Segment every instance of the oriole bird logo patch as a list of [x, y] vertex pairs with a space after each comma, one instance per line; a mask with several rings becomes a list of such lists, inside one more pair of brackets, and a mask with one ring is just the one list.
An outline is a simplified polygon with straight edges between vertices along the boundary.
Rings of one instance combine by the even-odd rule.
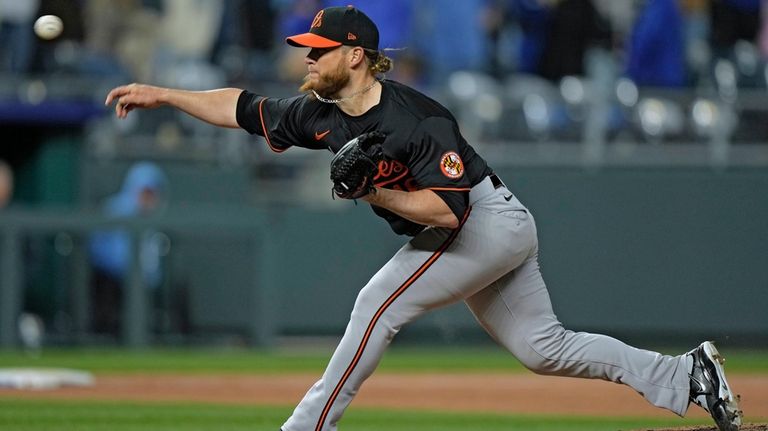
[[446, 153], [441, 157], [440, 166], [442, 172], [446, 176], [452, 179], [457, 179], [463, 176], [464, 172], [464, 168], [463, 163], [460, 157], [456, 152], [451, 151]]

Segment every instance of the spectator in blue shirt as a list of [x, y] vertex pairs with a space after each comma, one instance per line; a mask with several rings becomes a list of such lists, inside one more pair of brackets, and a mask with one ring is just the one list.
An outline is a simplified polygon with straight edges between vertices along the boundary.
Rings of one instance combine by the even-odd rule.
[[686, 76], [683, 25], [683, 17], [676, 0], [646, 0], [636, 20], [627, 44], [627, 52], [626, 75], [639, 86], [677, 87], [684, 85]]
[[[95, 232], [91, 237], [89, 246], [90, 258], [93, 271], [93, 322], [95, 332], [117, 333], [119, 326], [124, 283], [130, 271], [132, 263], [132, 237], [130, 232], [124, 229]], [[163, 171], [152, 162], [140, 162], [131, 167], [125, 177], [121, 190], [106, 201], [104, 212], [108, 217], [127, 218], [148, 215], [159, 210], [167, 199], [167, 180]], [[139, 262], [143, 282], [148, 289], [158, 289], [162, 280], [162, 269], [160, 263], [161, 247], [154, 232], [142, 232], [140, 236]]]

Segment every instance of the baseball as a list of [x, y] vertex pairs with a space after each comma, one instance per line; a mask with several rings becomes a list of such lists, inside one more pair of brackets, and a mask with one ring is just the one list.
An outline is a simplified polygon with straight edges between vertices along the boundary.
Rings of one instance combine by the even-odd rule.
[[63, 22], [58, 16], [52, 15], [44, 15], [37, 19], [34, 25], [34, 31], [37, 36], [45, 40], [51, 40], [59, 36], [63, 29]]

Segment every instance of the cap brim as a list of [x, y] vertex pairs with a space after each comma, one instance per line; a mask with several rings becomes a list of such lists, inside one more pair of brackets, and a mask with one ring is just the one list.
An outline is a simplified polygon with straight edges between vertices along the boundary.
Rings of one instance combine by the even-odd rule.
[[311, 33], [303, 33], [295, 36], [287, 37], [286, 42], [290, 45], [297, 47], [322, 48], [329, 48], [341, 46], [342, 43]]

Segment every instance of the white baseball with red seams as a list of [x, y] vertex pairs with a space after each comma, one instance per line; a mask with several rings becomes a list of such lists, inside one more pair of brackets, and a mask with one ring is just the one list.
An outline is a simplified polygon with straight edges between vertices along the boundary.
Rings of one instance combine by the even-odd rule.
[[36, 35], [42, 39], [47, 40], [52, 40], [59, 36], [63, 30], [63, 21], [57, 15], [43, 15], [36, 20], [33, 27]]

